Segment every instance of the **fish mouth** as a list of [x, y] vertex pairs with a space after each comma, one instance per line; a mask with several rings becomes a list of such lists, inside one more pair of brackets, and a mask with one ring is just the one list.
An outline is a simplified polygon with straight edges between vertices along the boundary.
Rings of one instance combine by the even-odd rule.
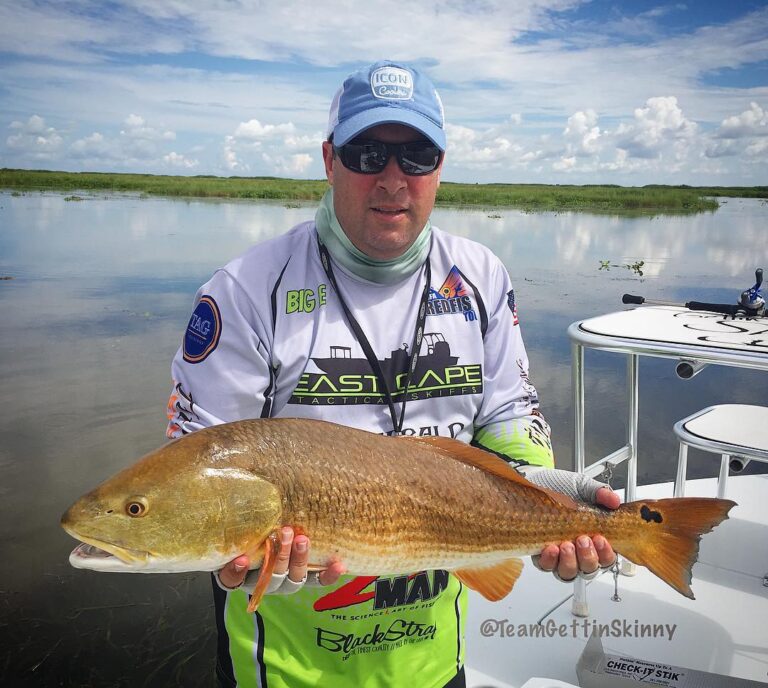
[[121, 547], [114, 544], [80, 536], [68, 530], [69, 534], [82, 542], [74, 548], [69, 557], [69, 563], [76, 568], [103, 571], [137, 571], [146, 567], [149, 559], [149, 553]]

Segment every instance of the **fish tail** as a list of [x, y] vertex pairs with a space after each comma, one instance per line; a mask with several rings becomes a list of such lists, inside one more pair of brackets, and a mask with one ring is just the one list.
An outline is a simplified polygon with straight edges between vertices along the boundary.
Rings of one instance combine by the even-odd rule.
[[701, 535], [707, 533], [728, 517], [729, 510], [736, 505], [734, 501], [711, 498], [671, 498], [656, 500], [642, 500], [623, 505], [620, 510], [633, 514], [634, 527], [626, 538], [616, 537], [615, 549], [632, 562], [645, 567], [686, 597], [695, 599], [690, 586], [693, 565], [697, 560]]

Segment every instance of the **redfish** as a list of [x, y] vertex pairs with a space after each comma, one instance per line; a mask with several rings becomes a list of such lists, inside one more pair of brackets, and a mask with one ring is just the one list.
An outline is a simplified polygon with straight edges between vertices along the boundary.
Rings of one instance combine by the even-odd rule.
[[685, 596], [692, 598], [691, 569], [697, 558], [700, 537], [724, 520], [735, 502], [720, 499], [680, 498], [635, 501], [611, 510], [576, 502], [564, 495], [533, 485], [499, 457], [448, 438], [391, 438], [322, 421], [299, 419], [244, 420], [207, 428], [171, 442], [149, 454], [79, 499], [60, 519], [65, 531], [83, 542], [69, 556], [72, 566], [102, 571], [145, 572], [213, 571], [243, 553], [262, 571], [248, 607], [256, 609], [273, 569], [280, 527], [287, 525], [311, 538], [312, 568], [319, 569], [336, 560], [354, 575], [402, 574], [444, 568], [491, 601], [507, 596], [523, 568], [519, 556], [539, 553], [546, 545], [602, 533], [625, 558], [648, 569]]

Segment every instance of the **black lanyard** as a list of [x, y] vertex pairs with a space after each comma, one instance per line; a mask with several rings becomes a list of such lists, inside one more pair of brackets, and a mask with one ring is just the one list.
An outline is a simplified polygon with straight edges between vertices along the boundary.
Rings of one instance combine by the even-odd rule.
[[428, 256], [425, 265], [425, 284], [422, 294], [411, 349], [405, 386], [403, 391], [400, 417], [398, 421], [394, 403], [394, 399], [380, 365], [379, 361], [362, 329], [344, 301], [333, 272], [330, 256], [327, 249], [318, 238], [318, 245], [322, 264], [327, 276], [335, 291], [348, 322], [362, 348], [371, 368], [377, 379], [388, 405], [395, 435], [401, 435], [404, 418], [407, 393], [418, 362], [419, 353], [423, 337], [427, 303], [430, 291], [431, 273], [430, 261]]

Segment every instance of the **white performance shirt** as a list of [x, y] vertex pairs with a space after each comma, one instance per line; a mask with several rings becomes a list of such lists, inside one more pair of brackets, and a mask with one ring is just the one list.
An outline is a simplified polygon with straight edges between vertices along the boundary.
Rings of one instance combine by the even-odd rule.
[[[219, 270], [196, 294], [194, 310], [172, 368], [174, 387], [169, 404], [169, 438], [208, 426], [248, 418], [291, 416], [323, 419], [379, 433], [393, 432], [391, 415], [380, 385], [346, 317], [321, 262], [314, 222], [305, 222], [277, 238], [257, 245]], [[430, 248], [431, 282], [425, 327], [418, 365], [404, 396], [405, 374], [425, 279], [424, 266], [398, 284], [382, 286], [354, 276], [334, 262], [333, 269], [341, 294], [369, 341], [393, 395], [398, 418], [405, 397], [404, 435], [440, 435], [470, 442], [478, 429], [484, 428], [483, 445], [524, 462], [532, 459], [515, 438], [542, 454], [531, 462], [552, 464], [548, 427], [537, 411], [539, 398], [528, 377], [528, 360], [520, 333], [513, 290], [506, 269], [492, 252], [480, 244], [433, 229]]]

